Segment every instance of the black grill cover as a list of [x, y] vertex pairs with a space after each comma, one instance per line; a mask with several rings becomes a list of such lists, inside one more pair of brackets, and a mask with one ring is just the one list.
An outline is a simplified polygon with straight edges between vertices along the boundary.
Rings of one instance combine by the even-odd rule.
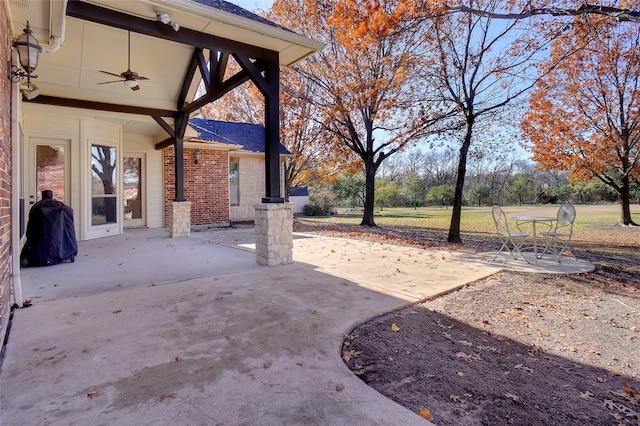
[[60, 201], [49, 199], [43, 199], [32, 206], [30, 211], [26, 234], [27, 239], [21, 254], [21, 266], [46, 266], [58, 264], [64, 260], [74, 261], [74, 258], [77, 254], [77, 244], [74, 227], [73, 210]]

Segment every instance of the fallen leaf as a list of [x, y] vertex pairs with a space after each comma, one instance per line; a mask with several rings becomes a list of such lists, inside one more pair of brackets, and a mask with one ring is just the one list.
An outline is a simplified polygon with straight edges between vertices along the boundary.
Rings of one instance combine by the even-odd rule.
[[517, 403], [522, 403], [522, 402], [521, 398], [517, 395], [510, 393], [506, 393], [505, 396], [510, 399]]
[[174, 393], [169, 393], [161, 395], [160, 398], [161, 401], [168, 398], [175, 398], [176, 396], [176, 392], [172, 392]]
[[296, 365], [300, 367], [303, 367], [304, 365], [304, 363], [302, 362], [297, 362]]
[[537, 355], [543, 352], [543, 350], [540, 346], [533, 344], [532, 343], [529, 347], [528, 352], [533, 355]]
[[455, 402], [465, 404], [467, 401], [461, 397], [457, 395], [450, 395], [450, 400], [454, 401]]
[[263, 364], [263, 368], [266, 369], [270, 368], [271, 364], [272, 366], [272, 361], [268, 360], [270, 361], [265, 361]]
[[527, 367], [522, 364], [517, 364], [513, 367], [515, 368], [529, 373], [532, 373], [533, 371], [531, 368]]
[[317, 314], [317, 310], [311, 310], [310, 313], [313, 314]]
[[488, 325], [490, 324], [489, 320], [486, 320], [486, 319], [482, 321], [482, 323]]
[[421, 408], [418, 413], [419, 416], [431, 422], [433, 421], [433, 416], [430, 410], [426, 408]]
[[336, 391], [338, 392], [342, 392], [345, 388], [345, 386], [341, 384], [337, 384], [339, 385], [336, 385]]
[[356, 375], [361, 375], [365, 373], [363, 365], [355, 364], [353, 368], [353, 373]]
[[176, 356], [175, 359], [176, 362], [180, 362], [182, 359], [182, 357], [180, 356]]
[[390, 327], [392, 332], [397, 332], [401, 329], [394, 323], [392, 323]]
[[594, 395], [593, 393], [589, 391], [585, 391], [585, 392], [580, 394], [580, 398], [586, 400], [592, 400], [594, 399]]
[[102, 393], [99, 391], [95, 391], [87, 393], [87, 397], [90, 399], [93, 399], [94, 396], [97, 397], [101, 395]]
[[31, 306], [32, 302], [32, 300], [30, 299], [25, 299], [23, 302], [23, 307], [26, 307]]
[[118, 314], [122, 312], [122, 311], [123, 310], [119, 309], [112, 312], [114, 314]]
[[632, 397], [639, 396], [640, 394], [640, 392], [636, 391], [633, 390], [625, 380], [622, 380], [621, 383], [623, 387], [623, 391], [628, 395]]
[[458, 372], [457, 375], [458, 376], [462, 378], [464, 377], [464, 373], [462, 372]]
[[626, 417], [635, 418], [639, 418], [640, 414], [632, 409], [622, 404], [614, 402], [614, 401], [608, 398], [605, 398], [604, 403], [607, 408], [612, 409], [618, 410], [622, 415], [623, 413]]
[[342, 358], [345, 363], [352, 359], [357, 357], [357, 356], [362, 352], [353, 350], [349, 350], [347, 351], [343, 351], [342, 356]]
[[331, 249], [331, 253], [335, 253], [335, 250], [333, 249]]

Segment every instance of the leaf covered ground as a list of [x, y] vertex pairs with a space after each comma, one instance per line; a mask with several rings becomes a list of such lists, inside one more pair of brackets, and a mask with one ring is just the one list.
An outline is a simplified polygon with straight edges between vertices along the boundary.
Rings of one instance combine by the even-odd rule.
[[[640, 259], [577, 249], [576, 255], [595, 264], [597, 269], [590, 274], [568, 275], [534, 274], [502, 272], [470, 284], [447, 295], [378, 317], [356, 328], [345, 339], [342, 356], [348, 367], [367, 384], [396, 402], [440, 425], [638, 425], [640, 408]], [[313, 224], [296, 220], [295, 230], [421, 246], [427, 249], [445, 244], [440, 236], [388, 228], [363, 228], [358, 226]], [[491, 248], [492, 241], [465, 243], [464, 249], [483, 251]]]

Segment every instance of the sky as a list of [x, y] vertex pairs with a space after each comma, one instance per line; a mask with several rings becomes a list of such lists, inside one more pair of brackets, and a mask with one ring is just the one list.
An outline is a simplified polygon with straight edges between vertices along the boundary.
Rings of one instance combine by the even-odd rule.
[[271, 6], [274, 0], [227, 0], [229, 2], [242, 7], [245, 9], [252, 11], [259, 8], [261, 9], [268, 10]]

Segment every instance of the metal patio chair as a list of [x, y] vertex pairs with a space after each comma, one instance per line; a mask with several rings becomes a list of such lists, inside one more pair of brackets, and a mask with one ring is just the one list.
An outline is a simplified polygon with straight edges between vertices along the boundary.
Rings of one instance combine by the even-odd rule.
[[495, 205], [492, 208], [492, 214], [495, 224], [498, 236], [502, 243], [501, 247], [493, 258], [494, 261], [505, 249], [513, 259], [518, 259], [518, 255], [525, 259], [521, 252], [522, 247], [526, 238], [529, 234], [521, 231], [515, 232], [510, 231], [505, 213], [499, 206]]
[[545, 237], [545, 247], [542, 254], [550, 253], [556, 256], [558, 262], [563, 254], [567, 254], [571, 257], [575, 258], [570, 245], [572, 237], [573, 227], [576, 216], [576, 211], [574, 206], [570, 203], [563, 203], [557, 213], [557, 220], [552, 230], [540, 233]]

